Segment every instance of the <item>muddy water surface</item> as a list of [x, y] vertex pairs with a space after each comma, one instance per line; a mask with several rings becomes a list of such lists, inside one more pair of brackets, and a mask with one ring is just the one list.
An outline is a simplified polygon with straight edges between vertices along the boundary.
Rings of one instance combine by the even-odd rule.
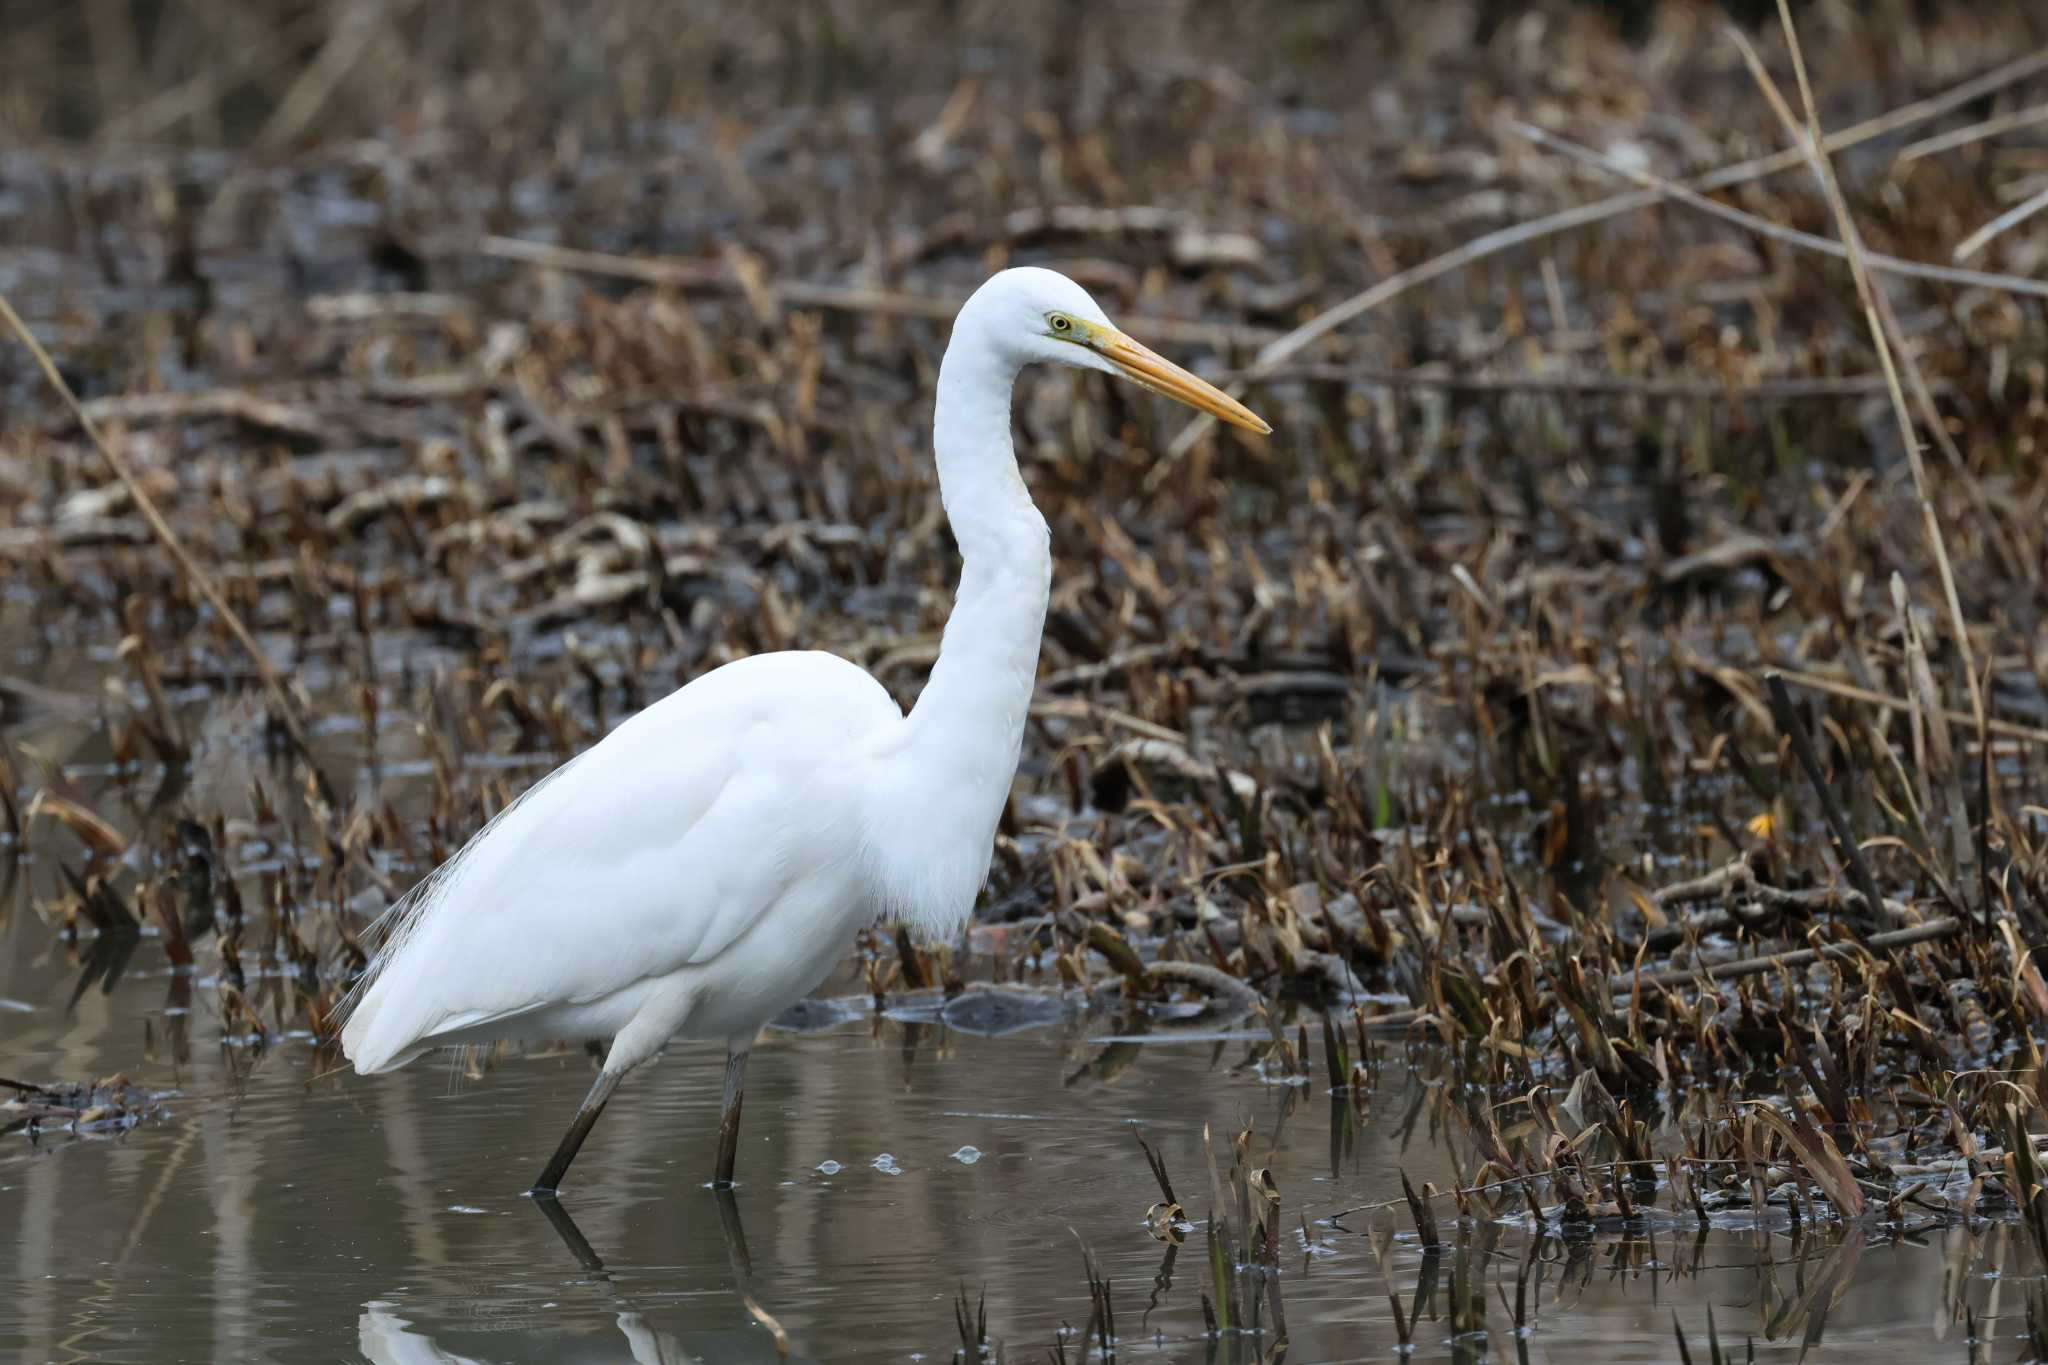
[[[770, 1030], [752, 1064], [739, 1192], [728, 1211], [702, 1183], [712, 1163], [719, 1057], [680, 1046], [621, 1090], [566, 1190], [567, 1239], [520, 1193], [588, 1083], [582, 1052], [506, 1060], [476, 1080], [429, 1061], [388, 1077], [316, 1076], [310, 1043], [288, 1038], [261, 1054], [222, 1041], [203, 979], [187, 1013], [151, 942], [110, 995], [91, 990], [68, 1012], [68, 955], [33, 916], [14, 916], [0, 952], [0, 1009], [8, 1071], [27, 1077], [128, 1075], [165, 1096], [159, 1114], [114, 1137], [8, 1134], [0, 1151], [0, 1356], [40, 1360], [769, 1360], [776, 1350], [742, 1293], [782, 1324], [794, 1358], [947, 1359], [957, 1346], [955, 1296], [985, 1294], [990, 1336], [1010, 1359], [1039, 1358], [1065, 1334], [1069, 1360], [1090, 1317], [1084, 1246], [1110, 1281], [1120, 1356], [1158, 1359], [1251, 1358], [1276, 1344], [1269, 1308], [1260, 1335], [1204, 1340], [1205, 1238], [1199, 1225], [1172, 1260], [1144, 1223], [1157, 1193], [1131, 1130], [1142, 1124], [1198, 1220], [1206, 1210], [1205, 1124], [1227, 1162], [1229, 1136], [1245, 1123], [1281, 1194], [1280, 1300], [1291, 1360], [1389, 1359], [1398, 1342], [1387, 1294], [1438, 1285], [1414, 1332], [1420, 1359], [1661, 1360], [1674, 1358], [1673, 1312], [1703, 1345], [1708, 1305], [1724, 1337], [1757, 1336], [1760, 1356], [1822, 1360], [1963, 1358], [1961, 1332], [1938, 1330], [1947, 1277], [1968, 1273], [1967, 1297], [2011, 1337], [2026, 1288], [1989, 1272], [2010, 1240], [2000, 1229], [1847, 1247], [1727, 1225], [1701, 1238], [1683, 1223], [1541, 1247], [1520, 1227], [1446, 1229], [1433, 1270], [1404, 1214], [1336, 1211], [1400, 1194], [1398, 1169], [1446, 1187], [1453, 1177], [1422, 1106], [1404, 1143], [1403, 1125], [1431, 1082], [1391, 1057], [1359, 1122], [1316, 1086], [1269, 1085], [1248, 1062], [1252, 1035], [1116, 1042], [1116, 1019], [1073, 1020], [990, 1038], [919, 1018], [853, 1017], [812, 1031]], [[1452, 1279], [1465, 1275], [1489, 1336], [1450, 1335]], [[1533, 1333], [1517, 1340], [1509, 1306], [1529, 1256]], [[1398, 1227], [1382, 1268], [1372, 1233]]]

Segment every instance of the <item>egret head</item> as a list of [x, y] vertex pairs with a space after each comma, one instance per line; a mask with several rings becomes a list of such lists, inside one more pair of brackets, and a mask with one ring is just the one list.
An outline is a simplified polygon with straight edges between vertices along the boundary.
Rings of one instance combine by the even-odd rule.
[[1041, 361], [1101, 371], [1130, 381], [1237, 426], [1263, 434], [1272, 430], [1268, 424], [1227, 394], [1122, 333], [1082, 287], [1057, 272], [1037, 267], [1018, 267], [999, 272], [978, 290], [961, 317], [972, 315], [1021, 364]]

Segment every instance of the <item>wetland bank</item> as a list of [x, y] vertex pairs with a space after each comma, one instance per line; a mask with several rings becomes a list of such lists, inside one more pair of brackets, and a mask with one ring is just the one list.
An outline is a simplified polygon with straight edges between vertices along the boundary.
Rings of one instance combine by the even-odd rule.
[[[0, 5], [0, 284], [82, 406], [75, 411], [11, 334], [0, 355], [0, 1345], [23, 1359], [932, 1359], [960, 1350], [1015, 1358], [1591, 1360], [1766, 1358], [2026, 1360], [2048, 1357], [2048, 1196], [2040, 1187], [2044, 793], [2048, 223], [2048, 16], [2028, 5], [1800, 9], [1838, 204], [1794, 147], [1802, 84], [1773, 15], [1732, 38], [1712, 6], [1067, 5], [1056, 25], [1003, 5], [821, 6], [775, 19], [692, 5], [186, 4]], [[1205, 430], [1154, 399], [1056, 373], [1027, 373], [1016, 406], [1019, 452], [1058, 560], [1036, 703], [988, 891], [961, 941], [923, 946], [885, 927], [757, 1048], [738, 1192], [704, 1190], [720, 1076], [713, 1051], [679, 1045], [619, 1096], [559, 1226], [515, 1194], [595, 1065], [574, 1045], [357, 1080], [323, 1037], [374, 916], [533, 780], [684, 680], [737, 655], [796, 646], [835, 650], [914, 700], [955, 582], [927, 444], [935, 363], [957, 303], [995, 266], [1030, 261], [1072, 274], [1136, 335], [1255, 398], [1272, 438]], [[190, 552], [170, 554], [137, 490]]]

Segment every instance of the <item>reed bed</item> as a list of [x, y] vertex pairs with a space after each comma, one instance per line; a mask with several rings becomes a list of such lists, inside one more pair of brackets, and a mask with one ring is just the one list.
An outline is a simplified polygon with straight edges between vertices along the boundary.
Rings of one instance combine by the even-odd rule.
[[[0, 347], [1, 849], [17, 900], [75, 942], [80, 991], [111, 981], [136, 949], [196, 968], [224, 1035], [253, 1056], [297, 1031], [313, 1039], [365, 958], [364, 926], [532, 780], [683, 680], [744, 653], [801, 646], [845, 654], [910, 704], [935, 654], [956, 567], [926, 450], [931, 388], [950, 310], [993, 266], [1044, 260], [1083, 281], [1132, 332], [1234, 383], [1277, 429], [1256, 441], [1065, 374], [1024, 377], [1018, 447], [1058, 556], [1038, 697], [986, 897], [962, 941], [927, 945], [879, 927], [856, 964], [867, 995], [1047, 994], [1163, 1032], [1198, 1012], [1256, 1021], [1262, 1075], [1347, 1096], [1364, 1123], [1384, 1056], [1405, 1053], [1462, 1177], [1388, 1203], [1427, 1247], [1451, 1246], [1447, 1286], [1394, 1304], [1476, 1332], [1488, 1297], [1461, 1256], [1505, 1218], [1559, 1237], [1740, 1219], [1807, 1230], [2009, 1217], [2048, 1253], [2040, 1169], [2048, 927], [2047, 333], [2042, 312], [2048, 25], [2027, 5], [1800, 16], [1829, 59], [1807, 72], [1774, 11], [1732, 34], [1706, 4], [1644, 6], [1628, 39], [1598, 12], [1559, 6], [1472, 32], [1297, 6], [1254, 43], [1245, 18], [1205, 10], [1152, 50], [1137, 12], [1076, 5], [1062, 31], [1024, 31], [991, 6], [907, 6], [871, 30], [829, 5], [783, 29], [707, 6], [616, 5], [568, 36], [566, 10], [516, 5], [526, 36], [411, 6], [265, 8], [202, 7], [262, 43], [173, 83], [182, 26], [131, 43], [132, 79], [64, 92], [29, 78], [0, 109], [25, 141], [0, 289], [55, 362]], [[1162, 1165], [1154, 1232], [1206, 1258], [1212, 1330], [1285, 1336], [1275, 1251], [1284, 1226], [1242, 1140], [1177, 1202]], [[13, 62], [111, 40], [51, 11], [20, 30]], [[1089, 1258], [1086, 1349], [1133, 1312]], [[962, 1350], [985, 1350], [987, 1315], [961, 1290]], [[534, 71], [533, 32], [563, 36], [568, 69]], [[913, 28], [944, 61], [889, 67]], [[1701, 1322], [1679, 1349], [1719, 1360], [1723, 1341]]]

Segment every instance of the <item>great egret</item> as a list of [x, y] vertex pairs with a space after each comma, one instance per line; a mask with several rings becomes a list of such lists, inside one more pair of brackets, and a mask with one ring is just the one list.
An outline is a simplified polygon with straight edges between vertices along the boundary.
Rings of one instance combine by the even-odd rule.
[[938, 374], [934, 437], [940, 494], [964, 562], [956, 598], [930, 678], [909, 715], [861, 668], [824, 651], [756, 655], [714, 669], [636, 715], [526, 792], [392, 910], [385, 944], [347, 1004], [341, 1045], [361, 1075], [391, 1070], [434, 1048], [501, 1040], [612, 1038], [600, 1073], [532, 1192], [552, 1194], [621, 1078], [675, 1037], [724, 1039], [729, 1046], [715, 1180], [731, 1184], [747, 1057], [759, 1027], [821, 983], [863, 925], [889, 914], [936, 938], [958, 933], [988, 872], [995, 832], [1018, 762], [1050, 587], [1049, 530], [1023, 483], [1010, 441], [1011, 393], [1021, 367], [1038, 360], [1112, 373], [1256, 433], [1271, 428], [1231, 397], [1122, 334], [1080, 285], [1046, 268], [1013, 268], [994, 275], [960, 309]]

